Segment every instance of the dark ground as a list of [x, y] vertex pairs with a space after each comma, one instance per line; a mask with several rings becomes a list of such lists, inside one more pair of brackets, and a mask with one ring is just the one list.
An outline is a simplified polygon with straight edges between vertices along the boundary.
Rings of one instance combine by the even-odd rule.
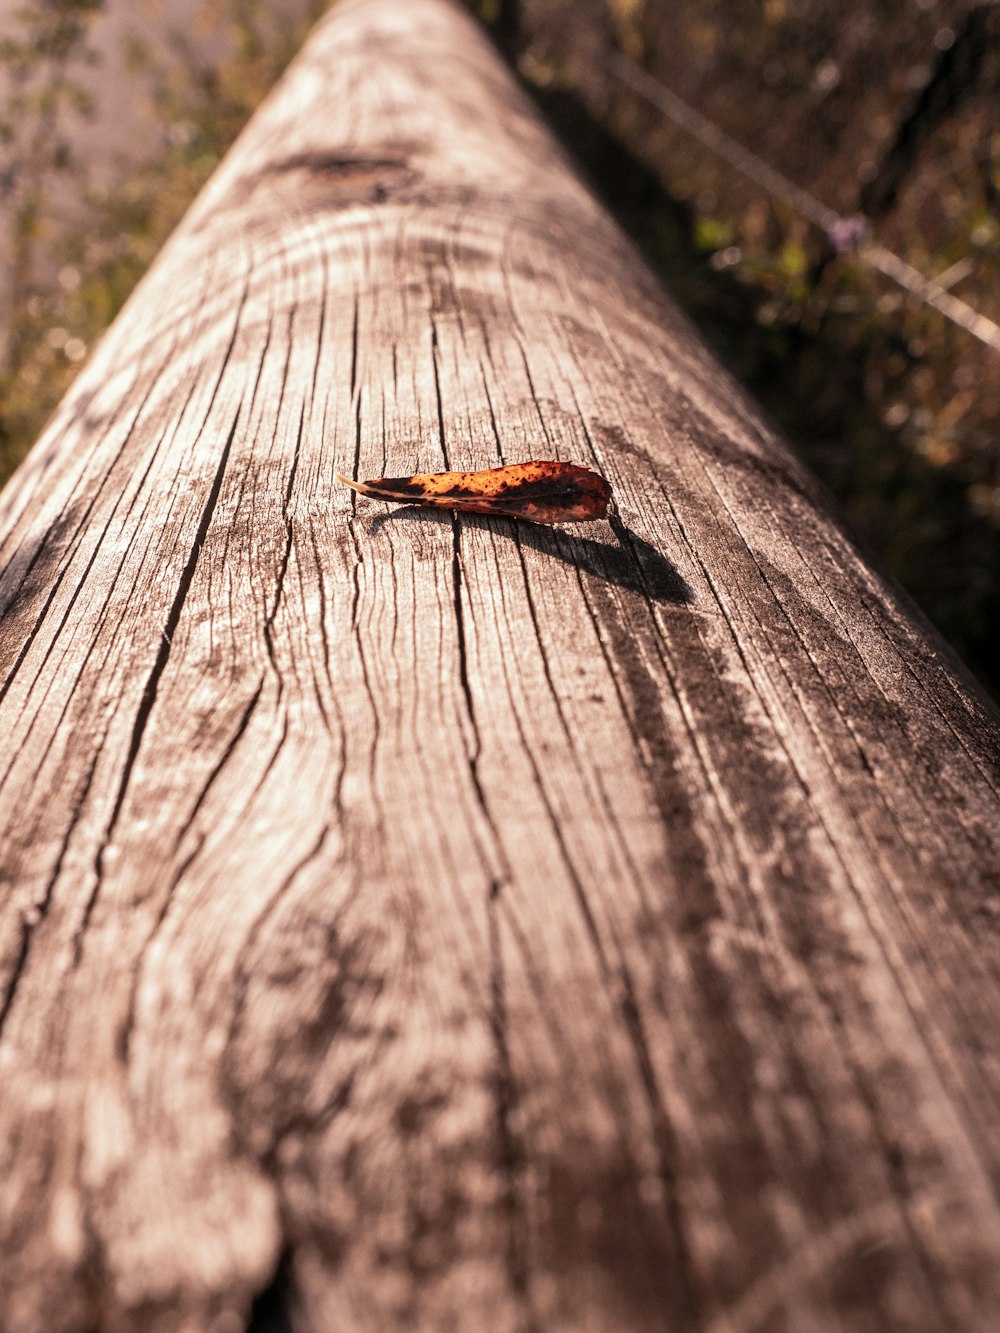
[[867, 7], [849, 2], [827, 16], [806, 5], [770, 6], [784, 17], [761, 24], [758, 6], [739, 3], [638, 8], [632, 20], [614, 22], [603, 4], [523, 6], [516, 31], [507, 5], [505, 45], [547, 121], [708, 342], [824, 481], [846, 525], [879, 566], [900, 581], [992, 692], [1000, 694], [1000, 373], [998, 354], [874, 273], [854, 256], [833, 257], [824, 237], [608, 77], [602, 62], [608, 50], [623, 49], [738, 140], [845, 215], [864, 210], [878, 239], [928, 275], [956, 266], [955, 294], [995, 319], [1000, 313], [1000, 168], [992, 131], [1000, 101], [1000, 21], [984, 6], [913, 5], [887, 0], [872, 40], [866, 40]]

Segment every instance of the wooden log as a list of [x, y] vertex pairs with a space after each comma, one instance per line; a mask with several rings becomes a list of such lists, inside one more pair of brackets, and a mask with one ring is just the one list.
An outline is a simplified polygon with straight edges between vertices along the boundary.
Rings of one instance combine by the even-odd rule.
[[[868, 1331], [986, 1330], [1000, 1305], [999, 920], [998, 716], [934, 636], [829, 518], [810, 478], [717, 365], [571, 170], [472, 22], [442, 0], [366, 0], [338, 5], [239, 142], [134, 296], [0, 502], [0, 1323], [5, 1333], [294, 1329]], [[335, 471], [361, 477], [512, 462], [536, 456], [585, 461], [611, 479], [625, 526], [558, 530], [478, 517], [389, 509], [333, 484]]]

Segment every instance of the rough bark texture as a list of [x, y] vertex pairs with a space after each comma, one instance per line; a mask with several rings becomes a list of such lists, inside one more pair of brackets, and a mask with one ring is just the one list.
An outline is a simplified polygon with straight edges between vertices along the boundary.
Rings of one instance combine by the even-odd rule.
[[[710, 357], [567, 165], [470, 20], [438, 0], [364, 0], [326, 20], [170, 243], [0, 503], [0, 840], [0, 1325], [5, 1333], [273, 1329], [848, 1331], [987, 1329], [1000, 1306], [999, 729], [991, 708], [826, 515], [810, 480]], [[530, 459], [563, 457], [598, 467], [613, 483], [625, 524], [560, 531], [492, 519], [389, 509], [333, 484], [334, 471], [369, 477]]]

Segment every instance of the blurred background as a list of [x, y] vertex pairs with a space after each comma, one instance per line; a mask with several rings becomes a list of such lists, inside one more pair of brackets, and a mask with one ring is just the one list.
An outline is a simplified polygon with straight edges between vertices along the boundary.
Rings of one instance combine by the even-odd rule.
[[[568, 150], [709, 342], [826, 484], [843, 519], [881, 567], [902, 582], [989, 689], [1000, 695], [1000, 21], [1000, 4], [933, 0], [469, 0]], [[327, 5], [321, 0], [0, 0], [0, 484], [23, 456], [99, 336], [244, 123]]]

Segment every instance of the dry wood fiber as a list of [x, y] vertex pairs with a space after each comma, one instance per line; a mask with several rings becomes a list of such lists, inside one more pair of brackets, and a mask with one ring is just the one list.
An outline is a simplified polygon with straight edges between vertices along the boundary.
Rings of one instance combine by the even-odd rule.
[[[360, 0], [325, 20], [168, 245], [0, 502], [0, 1321], [2, 1333], [230, 1333], [234, 1330], [667, 1330], [671, 1333], [942, 1333], [990, 1328], [1000, 1301], [998, 717], [936, 640], [830, 520], [803, 470], [713, 360], [576, 177], [471, 21], [442, 0]], [[489, 518], [387, 510], [332, 479], [499, 465], [531, 457], [575, 459], [607, 474], [622, 509], [621, 545], [604, 524], [565, 532]]]

